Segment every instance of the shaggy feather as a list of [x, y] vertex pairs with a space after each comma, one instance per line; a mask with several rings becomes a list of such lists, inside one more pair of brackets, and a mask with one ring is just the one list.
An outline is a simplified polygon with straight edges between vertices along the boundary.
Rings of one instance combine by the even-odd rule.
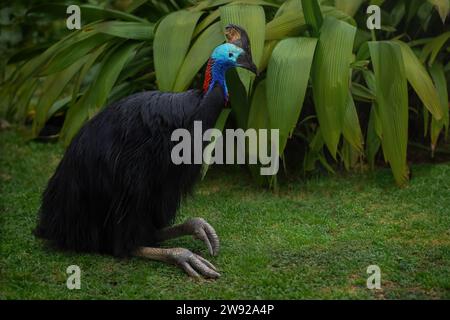
[[193, 131], [193, 121], [202, 121], [203, 130], [213, 127], [224, 104], [225, 97], [222, 86], [217, 85], [205, 94], [197, 90], [192, 90], [182, 93], [162, 93], [157, 91], [138, 93], [123, 99], [107, 107], [85, 124], [70, 144], [44, 192], [35, 234], [60, 248], [77, 251], [105, 253], [117, 256], [127, 256], [140, 246], [157, 246], [155, 232], [173, 222], [182, 198], [189, 193], [199, 176], [201, 165], [174, 165], [171, 160], [171, 150], [174, 144], [171, 140], [173, 129], [184, 128]]

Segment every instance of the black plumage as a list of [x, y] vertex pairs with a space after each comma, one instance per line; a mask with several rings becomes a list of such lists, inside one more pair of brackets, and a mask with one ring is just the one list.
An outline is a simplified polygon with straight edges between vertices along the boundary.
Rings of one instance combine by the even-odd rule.
[[171, 133], [178, 128], [185, 128], [192, 132], [194, 120], [202, 121], [203, 130], [213, 127], [225, 101], [223, 89], [218, 84], [206, 94], [197, 90], [192, 90], [182, 93], [163, 93], [155, 91], [134, 94], [108, 106], [89, 121], [84, 126], [74, 138], [51, 179], [43, 195], [36, 235], [49, 241], [57, 247], [76, 251], [105, 253], [117, 256], [128, 256], [139, 246], [154, 246], [158, 243], [154, 232], [169, 225], [173, 220], [182, 199], [192, 188], [200, 173], [201, 165], [174, 165], [171, 160], [171, 150], [175, 142], [171, 142]]
[[156, 248], [159, 242], [185, 235], [191, 235], [205, 243], [211, 255], [217, 255], [220, 247], [219, 237], [213, 227], [202, 218], [192, 218], [179, 225], [171, 226], [181, 201], [191, 190], [200, 175], [201, 165], [194, 162], [195, 155], [191, 152], [191, 164], [175, 164], [170, 157], [175, 143], [171, 138], [175, 129], [185, 129], [191, 133], [191, 147], [195, 146], [194, 124], [199, 121], [203, 130], [212, 129], [229, 96], [224, 75], [230, 67], [242, 67], [257, 73], [256, 67], [251, 58], [249, 39], [244, 29], [230, 24], [224, 31], [229, 42], [215, 48], [207, 65], [203, 91], [193, 90], [182, 93], [165, 93], [154, 91], [134, 94], [110, 105], [85, 124], [73, 139], [44, 192], [35, 234], [60, 248], [81, 252], [93, 252], [109, 254], [120, 257], [132, 255], [176, 264], [191, 276], [215, 278], [220, 276], [215, 267], [202, 257], [184, 248]]

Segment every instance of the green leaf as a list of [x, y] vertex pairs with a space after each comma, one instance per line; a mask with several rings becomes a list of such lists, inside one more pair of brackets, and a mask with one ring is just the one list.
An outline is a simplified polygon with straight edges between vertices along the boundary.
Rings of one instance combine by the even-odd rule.
[[41, 69], [46, 64], [59, 52], [64, 50], [75, 43], [80, 42], [96, 34], [96, 32], [87, 30], [82, 30], [73, 32], [56, 43], [50, 47], [41, 54], [25, 63], [18, 71], [15, 75], [14, 78], [10, 79], [10, 84], [17, 87], [21, 86], [23, 82], [30, 78], [35, 76]]
[[132, 1], [126, 9], [126, 13], [127, 12], [129, 13], [134, 11], [143, 5], [148, 1], [146, 0], [132, 0]]
[[342, 11], [350, 16], [354, 16], [363, 2], [365, 0], [336, 0], [335, 3], [336, 8]]
[[394, 41], [400, 46], [405, 68], [406, 75], [409, 82], [425, 106], [437, 120], [441, 119], [443, 115], [438, 94], [430, 76], [425, 68], [409, 46], [403, 42], [399, 41]]
[[373, 170], [375, 166], [375, 157], [378, 152], [381, 145], [381, 132], [382, 134], [381, 124], [376, 110], [377, 108], [375, 101], [372, 105], [370, 112], [367, 132], [366, 145], [366, 155], [370, 166]]
[[47, 77], [44, 82], [42, 88], [42, 94], [38, 103], [36, 107], [36, 114], [35, 118], [33, 122], [33, 128], [32, 130], [34, 138], [38, 135], [48, 119], [48, 112], [54, 103], [63, 92], [65, 88], [86, 61], [88, 56], [86, 56], [79, 60], [68, 68], [62, 71]]
[[317, 42], [317, 39], [311, 38], [290, 38], [280, 41], [275, 48], [269, 61], [267, 72], [267, 93], [268, 109], [271, 128], [280, 130], [279, 155], [283, 153], [288, 138], [291, 134], [297, 122], [302, 108], [307, 87], [312, 63]]
[[434, 38], [430, 41], [428, 41], [426, 45], [423, 48], [422, 57], [422, 61], [426, 61], [429, 55], [430, 57], [428, 64], [430, 65], [430, 66], [434, 64], [434, 62], [442, 48], [443, 48], [445, 44], [450, 38], [450, 31], [448, 31]]
[[45, 50], [49, 48], [49, 43], [44, 43], [46, 44], [37, 44], [31, 47], [24, 48], [10, 56], [6, 62], [8, 64], [15, 64], [22, 61], [28, 61], [40, 54], [44, 52]]
[[[206, 164], [209, 163], [217, 141], [215, 139], [209, 143], [208, 146], [205, 147], [204, 152], [204, 162], [202, 166], [202, 174], [201, 172], [202, 179], [205, 177], [210, 165]], [[218, 129], [222, 132], [224, 128], [229, 115], [231, 111], [230, 109], [223, 109], [220, 114], [215, 124], [214, 128]]]
[[[127, 21], [142, 22], [148, 22], [147, 20], [125, 12], [117, 10], [103, 8], [98, 6], [86, 4], [84, 5], [79, 5], [83, 22], [90, 22], [98, 20], [113, 19], [119, 19]], [[68, 17], [66, 12], [68, 5], [63, 3], [52, 3], [50, 4], [44, 4], [36, 6], [30, 9], [26, 14], [44, 14], [44, 15], [65, 20]]]
[[77, 103], [70, 108], [66, 117], [61, 133], [61, 137], [67, 146], [78, 131], [86, 120], [91, 117], [103, 107], [107, 99], [110, 92], [116, 81], [126, 62], [134, 55], [139, 43], [131, 43], [127, 42], [117, 47], [112, 49], [102, 62], [101, 68], [95, 80], [84, 95], [79, 99]]
[[385, 41], [383, 42], [369, 42], [369, 46], [374, 70], [378, 113], [382, 127], [382, 145], [384, 154], [392, 169], [395, 180], [398, 185], [403, 185], [409, 180], [409, 171], [406, 160], [407, 154], [408, 130], [408, 95], [405, 65], [403, 60], [401, 47], [398, 43]]
[[55, 114], [68, 105], [72, 98], [71, 96], [66, 96], [68, 97], [61, 98], [55, 102], [53, 104], [49, 110], [48, 109], [47, 117], [50, 118]]
[[205, 18], [198, 23], [195, 29], [193, 34], [193, 38], [194, 38], [208, 27], [216, 20], [220, 17], [220, 13], [219, 9], [217, 9], [212, 12]]
[[139, 40], [152, 40], [154, 36], [154, 26], [153, 24], [137, 22], [113, 21], [107, 21], [93, 26], [93, 29], [97, 30], [98, 32], [121, 38]]
[[445, 127], [446, 130], [445, 135], [447, 138], [449, 126], [449, 102], [447, 86], [447, 82], [444, 71], [443, 66], [441, 63], [436, 62], [430, 69], [430, 71], [438, 92], [440, 100], [440, 104], [443, 116], [441, 120], [436, 120], [433, 116], [431, 124], [431, 137], [432, 149], [434, 152], [441, 130]]
[[350, 67], [355, 70], [366, 70], [368, 65], [369, 65], [370, 61], [366, 60], [360, 60], [352, 63]]
[[331, 6], [322, 6], [321, 9], [322, 13], [324, 17], [332, 17], [342, 21], [346, 22], [351, 25], [357, 27], [356, 21], [350, 16], [347, 14]]
[[154, 60], [156, 75], [158, 86], [161, 91], [172, 91], [176, 80], [177, 75], [187, 53], [190, 45], [193, 32], [198, 20], [203, 12], [197, 12], [182, 10], [168, 15], [160, 22], [155, 34], [154, 45]]
[[297, 36], [307, 30], [307, 27], [304, 15], [302, 11], [292, 12], [287, 12], [275, 18], [266, 24], [266, 40], [279, 40], [284, 38], [288, 36]]
[[437, 9], [443, 23], [445, 23], [446, 17], [449, 15], [450, 11], [450, 4], [449, 0], [429, 0], [429, 2], [433, 4], [436, 8]]
[[357, 151], [361, 153], [363, 149], [363, 138], [356, 108], [353, 98], [349, 91], [346, 105], [343, 122], [342, 132], [344, 137], [349, 144]]
[[[261, 140], [261, 138], [259, 130], [261, 129], [266, 130], [270, 128], [269, 123], [269, 119], [267, 106], [266, 89], [266, 80], [264, 79], [257, 84], [254, 94], [252, 98], [251, 105], [248, 118], [248, 123], [247, 128], [255, 129], [257, 134], [258, 144], [256, 145], [248, 145], [247, 151], [249, 158], [259, 159], [258, 150], [262, 148], [262, 144], [265, 140]], [[253, 177], [259, 184], [267, 182], [266, 177], [261, 176], [259, 168], [261, 167], [261, 163], [255, 164], [257, 165], [250, 164], [249, 167]], [[267, 142], [266, 146], [264, 146], [266, 150], [270, 150], [270, 141], [266, 140]], [[270, 140], [270, 135], [266, 137]]]
[[311, 140], [309, 145], [309, 149], [305, 156], [303, 166], [305, 172], [314, 170], [316, 162], [319, 161], [327, 171], [334, 174], [335, 172], [331, 166], [328, 163], [324, 155], [323, 148], [325, 143], [321, 132], [321, 128], [318, 127], [314, 136]]
[[227, 84], [229, 91], [229, 99], [231, 106], [234, 118], [235, 118], [237, 127], [240, 128], [245, 129], [247, 125], [248, 121], [248, 116], [250, 107], [249, 104], [249, 98], [245, 87], [240, 78], [236, 69], [232, 69], [227, 72], [226, 79]]
[[362, 85], [358, 83], [354, 82], [351, 86], [351, 91], [355, 98], [365, 102], [370, 102], [374, 100], [375, 100], [375, 96], [373, 92], [369, 89]]
[[355, 167], [358, 162], [360, 158], [361, 154], [360, 150], [355, 149], [352, 144], [345, 139], [344, 139], [341, 150], [340, 154], [343, 162], [344, 164], [344, 168], [348, 171]]
[[275, 15], [275, 18], [283, 15], [287, 13], [297, 12], [301, 12], [303, 13], [302, 1], [300, 0], [288, 0], [281, 4]]
[[14, 119], [24, 124], [26, 119], [29, 105], [38, 86], [39, 80], [34, 78], [28, 80], [22, 87], [18, 94], [18, 98], [17, 103], [14, 103], [13, 107], [18, 108], [15, 111], [15, 115]]
[[350, 65], [353, 60], [352, 52], [356, 28], [342, 21], [337, 20], [333, 18], [326, 18], [322, 27], [314, 61], [312, 75], [313, 92], [316, 110], [323, 137], [328, 148], [332, 156], [336, 157], [337, 148], [342, 130], [342, 123], [346, 108], [349, 89], [350, 75]]
[[[264, 140], [261, 140], [260, 129], [270, 129], [266, 91], [266, 78], [257, 84], [252, 98], [250, 110], [248, 117], [248, 123], [247, 127], [257, 130], [258, 147], [249, 145], [247, 150], [249, 157], [254, 157], [259, 160], [259, 151]], [[270, 182], [273, 177], [261, 175], [261, 171], [262, 165], [260, 160], [258, 164], [249, 164], [248, 167], [253, 179], [259, 186], [264, 187], [270, 186]], [[270, 134], [267, 138], [266, 150], [270, 150]]]
[[95, 95], [94, 103], [90, 104], [89, 113], [91, 119], [104, 105], [109, 93], [113, 87], [121, 72], [125, 65], [133, 58], [140, 43], [132, 42], [127, 42], [115, 49], [111, 50], [109, 55], [103, 60], [100, 70], [95, 81], [90, 87]]
[[318, 37], [323, 23], [323, 18], [321, 10], [319, 4], [317, 0], [302, 0], [302, 4], [304, 16], [307, 23], [312, 29], [312, 35], [316, 37]]
[[175, 83], [173, 90], [176, 92], [181, 92], [186, 90], [189, 86], [192, 80], [210, 56], [215, 47], [219, 45], [224, 41], [224, 37], [220, 22], [216, 22], [205, 30], [194, 43], [186, 56], [178, 74]]
[[277, 5], [273, 3], [267, 1], [259, 0], [203, 0], [205, 1], [200, 1], [196, 7], [194, 7], [196, 11], [197, 10], [201, 10], [210, 9], [216, 7], [221, 7], [226, 5], [229, 4], [233, 5], [234, 3], [239, 4], [260, 5], [272, 7], [277, 7]]
[[94, 64], [99, 57], [105, 50], [107, 48], [108, 44], [107, 43], [98, 48], [88, 55], [86, 62], [82, 68], [81, 69], [74, 84], [72, 92], [72, 98], [71, 105], [75, 104], [76, 100], [78, 97], [81, 87], [83, 81], [84, 81], [86, 76], [91, 69]]
[[266, 87], [266, 79], [260, 81], [256, 87], [254, 94], [252, 98], [250, 110], [248, 118], [248, 123], [247, 128], [252, 128], [257, 130], [260, 129], [269, 129], [270, 127], [269, 122], [269, 118], [267, 102]]
[[417, 16], [417, 13], [420, 7], [423, 5], [424, 1], [422, 0], [409, 0], [411, 1], [406, 1], [406, 9], [407, 15], [406, 24], [409, 25], [413, 18]]
[[[303, 11], [298, 10], [298, 5], [293, 7], [294, 9], [289, 11], [285, 10], [281, 11], [282, 12], [269, 22], [266, 24], [266, 40], [280, 40], [289, 36], [299, 36], [305, 32], [308, 28], [305, 19]], [[323, 16], [327, 17], [328, 16], [347, 22], [353, 25], [356, 25], [355, 21], [349, 16], [333, 7], [327, 6], [321, 7]], [[299, 2], [302, 0], [296, 0]]]
[[280, 41], [276, 40], [269, 40], [271, 41], [266, 41], [265, 43], [262, 60], [261, 59], [260, 67], [258, 71], [261, 73], [266, 69], [270, 58], [274, 49], [278, 43]]
[[96, 34], [81, 41], [74, 43], [58, 53], [45, 65], [40, 73], [40, 76], [50, 75], [61, 71], [65, 69], [74, 63], [83, 58], [93, 50], [106, 42], [111, 39], [111, 36], [103, 34]]

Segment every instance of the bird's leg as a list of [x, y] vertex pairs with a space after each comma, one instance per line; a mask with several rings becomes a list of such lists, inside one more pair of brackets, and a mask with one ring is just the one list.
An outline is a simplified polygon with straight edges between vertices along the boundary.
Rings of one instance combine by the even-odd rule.
[[157, 237], [158, 241], [163, 241], [187, 235], [192, 235], [196, 239], [198, 239], [204, 242], [208, 248], [210, 254], [214, 256], [218, 254], [220, 246], [219, 239], [216, 232], [213, 227], [202, 218], [191, 218], [182, 224], [162, 229], [157, 232]]
[[209, 278], [218, 278], [220, 275], [214, 265], [200, 256], [195, 254], [188, 250], [183, 248], [173, 248], [167, 249], [163, 248], [143, 247], [139, 247], [134, 254], [135, 256], [147, 258], [168, 263], [176, 264], [184, 270], [190, 277], [200, 278], [201, 276]]

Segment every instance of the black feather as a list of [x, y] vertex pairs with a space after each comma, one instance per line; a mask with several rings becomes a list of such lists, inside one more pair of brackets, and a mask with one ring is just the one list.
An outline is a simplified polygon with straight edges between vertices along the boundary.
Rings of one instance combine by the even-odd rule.
[[213, 127], [224, 104], [224, 93], [219, 85], [205, 95], [197, 90], [180, 93], [143, 92], [125, 98], [107, 107], [84, 125], [68, 147], [61, 161], [44, 192], [35, 234], [60, 248], [77, 251], [106, 253], [118, 256], [128, 256], [139, 246], [157, 246], [155, 231], [171, 224], [174, 219], [182, 198], [189, 193], [199, 176], [201, 165], [174, 165], [171, 160], [171, 150], [174, 144], [170, 139], [173, 131], [179, 127], [193, 131], [193, 122], [197, 120], [202, 121], [203, 130]]

